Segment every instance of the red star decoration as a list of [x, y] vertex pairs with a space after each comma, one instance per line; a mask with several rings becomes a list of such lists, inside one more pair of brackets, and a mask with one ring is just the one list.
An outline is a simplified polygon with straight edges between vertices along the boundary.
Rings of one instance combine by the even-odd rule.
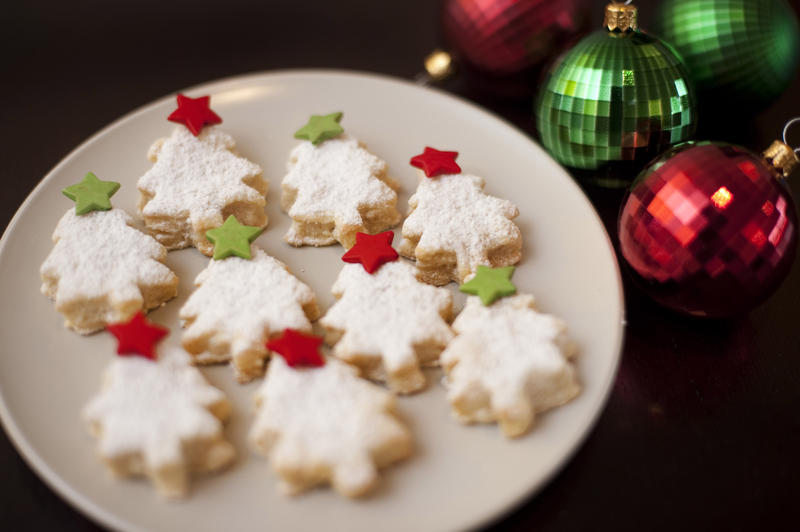
[[169, 333], [169, 330], [165, 328], [148, 321], [145, 317], [142, 311], [138, 311], [129, 321], [110, 325], [107, 326], [107, 330], [116, 337], [118, 341], [117, 354], [121, 355], [132, 354], [137, 354], [152, 360], [156, 359], [154, 348], [156, 343]]
[[458, 152], [452, 151], [440, 151], [430, 147], [425, 147], [424, 152], [411, 158], [410, 163], [413, 167], [421, 168], [425, 174], [429, 178], [445, 174], [456, 174], [461, 173], [461, 167], [455, 162]]
[[284, 331], [281, 336], [268, 341], [266, 344], [267, 349], [278, 353], [283, 356], [287, 363], [290, 367], [305, 366], [312, 366], [317, 367], [325, 365], [325, 361], [319, 352], [319, 347], [323, 340], [322, 338], [314, 335], [306, 334], [296, 330], [287, 328]]
[[398, 253], [391, 245], [394, 235], [393, 231], [385, 231], [375, 235], [371, 235], [361, 232], [356, 232], [356, 244], [342, 256], [342, 260], [349, 263], [361, 263], [365, 270], [371, 274], [377, 270], [384, 263], [393, 261], [398, 259]]
[[168, 121], [182, 123], [191, 131], [193, 135], [198, 136], [203, 127], [208, 124], [219, 124], [223, 120], [209, 108], [210, 96], [204, 96], [197, 98], [191, 98], [178, 93], [177, 98], [178, 108], [171, 113], [168, 117]]

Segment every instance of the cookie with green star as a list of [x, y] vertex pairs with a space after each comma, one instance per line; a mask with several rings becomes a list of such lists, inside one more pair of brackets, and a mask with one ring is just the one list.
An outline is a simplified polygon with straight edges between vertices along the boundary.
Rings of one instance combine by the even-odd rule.
[[308, 123], [296, 131], [294, 135], [295, 138], [309, 140], [313, 145], [317, 145], [325, 140], [334, 138], [341, 134], [344, 130], [339, 123], [343, 115], [343, 112], [335, 112], [325, 115], [312, 115], [309, 119]]
[[506, 437], [519, 437], [530, 429], [540, 413], [566, 403], [579, 394], [581, 387], [573, 360], [577, 348], [567, 334], [565, 323], [557, 317], [539, 312], [535, 307], [533, 295], [517, 294], [500, 300], [489, 306], [484, 306], [477, 297], [468, 297], [464, 308], [452, 324], [452, 329], [457, 334], [440, 355], [440, 363], [446, 376], [448, 400], [455, 418], [464, 423], [498, 423]]
[[75, 202], [75, 214], [80, 215], [97, 210], [110, 210], [112, 206], [109, 198], [120, 188], [120, 184], [112, 181], [103, 181], [96, 177], [92, 172], [88, 172], [80, 183], [65, 188], [61, 191], [64, 195]]
[[207, 239], [214, 244], [213, 259], [220, 260], [233, 255], [247, 259], [251, 259], [250, 243], [257, 238], [262, 231], [260, 227], [243, 225], [237, 221], [236, 216], [230, 215], [221, 226], [206, 232]]
[[495, 268], [479, 265], [475, 276], [470, 280], [459, 287], [461, 292], [473, 295], [477, 295], [485, 306], [491, 305], [496, 300], [502, 297], [512, 295], [516, 293], [516, 288], [510, 279], [515, 269], [513, 266]]

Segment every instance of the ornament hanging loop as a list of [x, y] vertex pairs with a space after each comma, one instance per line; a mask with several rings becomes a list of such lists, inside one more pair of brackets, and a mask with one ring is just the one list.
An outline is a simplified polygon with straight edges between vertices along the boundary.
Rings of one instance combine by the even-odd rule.
[[[784, 144], [790, 146], [789, 141], [788, 143], [787, 137], [788, 131], [792, 125], [796, 123], [800, 123], [800, 117], [794, 117], [787, 122], [784, 127], [782, 135], [782, 139]], [[800, 152], [800, 147], [796, 147], [798, 148], [793, 148], [794, 154]]]
[[788, 176], [800, 162], [797, 155], [800, 148], [792, 148], [787, 141], [787, 136], [789, 128], [796, 123], [800, 123], [800, 117], [795, 117], [787, 122], [784, 127], [782, 135], [782, 141], [776, 140], [764, 151], [763, 156], [772, 167], [784, 178]]

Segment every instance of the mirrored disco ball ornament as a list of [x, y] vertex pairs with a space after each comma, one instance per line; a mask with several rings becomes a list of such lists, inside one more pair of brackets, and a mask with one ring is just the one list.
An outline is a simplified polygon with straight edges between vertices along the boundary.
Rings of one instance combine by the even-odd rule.
[[442, 26], [445, 37], [457, 58], [475, 69], [485, 73], [502, 76], [515, 74], [532, 67], [539, 65], [587, 27], [588, 18], [583, 7], [587, 0], [445, 0], [442, 9]]
[[754, 111], [772, 102], [788, 87], [796, 72], [800, 55], [800, 32], [796, 15], [785, 0], [666, 0], [661, 6], [654, 31], [673, 45], [683, 58], [704, 104], [715, 107], [740, 104]]
[[664, 306], [689, 315], [718, 318], [740, 314], [754, 307], [774, 292], [790, 271], [797, 245], [797, 217], [792, 199], [782, 180], [798, 162], [795, 152], [783, 142], [777, 141], [761, 156], [741, 147], [719, 142], [688, 142], [672, 148], [647, 166], [635, 181], [623, 203], [618, 221], [618, 233], [622, 257], [635, 281], [653, 299]]
[[604, 28], [585, 37], [555, 62], [540, 90], [535, 107], [538, 131], [542, 142], [551, 155], [564, 165], [584, 169], [596, 169], [612, 161], [632, 161], [643, 164], [673, 144], [687, 140], [696, 130], [697, 112], [694, 90], [684, 66], [672, 48], [663, 41], [638, 29], [636, 7], [612, 2], [606, 6]]

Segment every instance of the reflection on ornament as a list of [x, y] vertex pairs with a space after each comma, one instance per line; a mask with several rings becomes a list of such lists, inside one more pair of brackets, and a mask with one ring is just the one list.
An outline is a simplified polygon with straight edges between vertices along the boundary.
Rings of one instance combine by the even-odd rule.
[[714, 205], [716, 207], [721, 210], [727, 207], [731, 201], [733, 197], [732, 193], [724, 186], [722, 186], [714, 192], [711, 196], [711, 201]]
[[718, 142], [688, 142], [671, 149], [644, 169], [633, 185], [621, 208], [618, 227], [621, 252], [631, 274], [645, 292], [662, 305], [687, 314], [711, 317], [727, 317], [747, 311], [768, 297], [780, 284], [791, 268], [797, 245], [797, 218], [791, 196], [781, 182], [781, 171], [761, 157], [741, 147]]
[[684, 59], [690, 74], [705, 103], [714, 106], [744, 104], [751, 110], [769, 104], [783, 92], [794, 77], [800, 56], [800, 34], [796, 16], [785, 0], [666, 0], [661, 7], [654, 31], [674, 46]]
[[555, 63], [540, 91], [536, 105], [537, 125], [543, 145], [559, 162], [575, 168], [596, 169], [611, 161], [635, 161], [643, 164], [671, 145], [688, 139], [696, 129], [697, 112], [694, 92], [685, 68], [671, 47], [659, 39], [637, 30], [635, 6], [611, 3], [606, 8], [605, 28], [583, 39]]

